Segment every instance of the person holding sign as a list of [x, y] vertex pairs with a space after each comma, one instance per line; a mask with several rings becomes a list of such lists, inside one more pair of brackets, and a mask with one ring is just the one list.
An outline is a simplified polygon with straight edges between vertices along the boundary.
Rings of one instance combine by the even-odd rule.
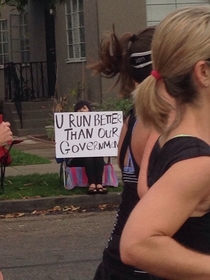
[[[85, 167], [86, 174], [88, 179], [89, 187], [87, 193], [88, 194], [106, 194], [107, 192], [107, 188], [102, 186], [102, 179], [104, 168], [105, 163], [103, 157], [85, 157], [83, 158], [74, 158], [69, 160], [69, 162], [67, 159], [67, 166], [70, 167], [76, 167], [80, 166]], [[86, 101], [87, 100], [82, 100], [75, 104], [74, 111], [77, 112], [88, 112], [92, 111], [92, 110], [90, 102]]]
[[[114, 227], [107, 245], [103, 253], [103, 259], [96, 272], [94, 280], [110, 280], [114, 279], [121, 280], [135, 280], [140, 279], [149, 280], [151, 276], [145, 272], [132, 266], [127, 265], [122, 262], [119, 251], [119, 245], [122, 231], [127, 220], [131, 212], [139, 200], [139, 196], [137, 190], [138, 179], [141, 162], [145, 146], [149, 137], [153, 136], [156, 140], [159, 134], [151, 127], [145, 127], [141, 119], [136, 120], [134, 108], [130, 112], [123, 125], [118, 145], [118, 158], [119, 166], [122, 171], [123, 186], [122, 197]], [[145, 78], [149, 76], [152, 69], [151, 52], [151, 43], [155, 28], [149, 27], [135, 34], [129, 33], [125, 33], [122, 37], [118, 38], [114, 31], [107, 39], [103, 39], [100, 45], [99, 54], [100, 60], [96, 63], [89, 66], [96, 74], [102, 74], [109, 78], [118, 76], [117, 82], [120, 86], [120, 93], [123, 98], [130, 97], [131, 93]]]
[[[189, 280], [210, 280], [210, 209], [209, 205], [210, 197], [210, 67], [210, 6], [205, 5], [179, 9], [168, 15], [157, 27], [153, 38], [152, 49], [153, 70], [150, 75], [139, 87], [136, 94], [136, 111], [146, 124], [155, 126], [161, 133], [161, 137], [157, 140], [148, 159], [148, 189], [140, 185], [140, 190], [141, 199], [129, 217], [122, 234], [120, 245], [121, 258], [126, 264], [144, 269], [158, 276], [158, 279]], [[176, 118], [169, 127], [167, 122], [170, 112], [170, 108], [160, 94], [164, 91], [176, 99]]]

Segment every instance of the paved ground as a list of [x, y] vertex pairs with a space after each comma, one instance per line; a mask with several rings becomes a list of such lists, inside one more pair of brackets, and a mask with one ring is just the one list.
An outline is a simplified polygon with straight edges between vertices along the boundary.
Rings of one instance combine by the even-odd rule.
[[1, 250], [0, 259], [0, 269], [4, 275], [4, 280], [92, 280], [96, 269], [102, 257], [102, 252], [106, 244], [113, 226], [116, 214], [116, 211], [107, 211], [103, 212], [81, 213], [71, 213], [59, 215], [48, 215], [32, 216], [13, 219], [2, 219], [0, 223]]

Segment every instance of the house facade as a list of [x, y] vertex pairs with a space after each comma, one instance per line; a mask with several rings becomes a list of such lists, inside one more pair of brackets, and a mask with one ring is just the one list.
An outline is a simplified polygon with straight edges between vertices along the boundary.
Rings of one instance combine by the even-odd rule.
[[117, 96], [117, 89], [112, 89], [113, 84], [113, 80], [105, 79], [98, 76], [93, 76], [87, 68], [88, 64], [95, 61], [98, 56], [98, 48], [100, 40], [106, 31], [112, 31], [113, 23], [118, 36], [128, 31], [134, 33], [150, 25], [155, 25], [169, 13], [174, 10], [183, 6], [202, 5], [209, 4], [209, 0], [116, 0], [66, 0], [65, 4], [57, 5], [53, 8], [46, 5], [47, 1], [28, 0], [28, 4], [25, 8], [25, 13], [20, 14], [14, 7], [5, 6], [1, 9], [0, 18], [0, 101], [8, 102], [15, 101], [22, 102], [42, 99], [49, 100], [55, 95], [59, 97], [64, 96], [70, 96], [73, 103], [78, 98], [84, 98], [95, 102], [99, 102], [106, 99], [111, 96]]
[[[86, 67], [88, 63], [97, 59], [98, 47], [100, 39], [105, 31], [112, 31], [112, 25], [115, 24], [116, 32], [121, 34], [127, 31], [135, 32], [146, 26], [145, 1], [133, 0], [131, 4], [126, 0], [109, 0], [105, 1], [101, 0], [67, 0], [65, 4], [57, 5], [55, 9], [48, 9], [42, 1], [30, 0], [25, 8], [26, 13], [21, 15], [13, 8], [6, 6], [1, 11], [0, 28], [2, 51], [0, 54], [0, 100], [9, 101], [14, 99], [14, 95], [17, 91], [14, 74], [18, 77], [22, 95], [22, 91], [33, 91], [34, 97], [43, 98], [41, 97], [50, 98], [56, 93], [60, 96], [71, 94], [73, 97], [78, 90], [83, 97], [95, 101], [100, 101], [113, 83], [105, 80], [99, 77], [93, 77], [90, 72]], [[5, 63], [12, 63], [12, 70], [5, 71]], [[37, 78], [44, 82], [41, 89], [37, 87]], [[27, 71], [27, 77], [19, 77]], [[8, 80], [12, 78], [12, 82], [8, 84]], [[39, 73], [41, 68], [43, 76]], [[34, 83], [32, 89], [31, 79]], [[14, 71], [14, 65], [15, 63], [16, 71]]]
[[[95, 77], [91, 75], [90, 71], [86, 69], [87, 64], [92, 62], [97, 59], [99, 41], [105, 32], [112, 30], [112, 25], [115, 25], [116, 32], [120, 35], [127, 31], [135, 32], [147, 26], [156, 24], [170, 12], [180, 7], [199, 4], [204, 5], [210, 2], [206, 0], [134, 0], [130, 1], [124, 0], [66, 0], [66, 4], [57, 5], [55, 9], [51, 9], [44, 4], [45, 1], [29, 0], [28, 5], [25, 7], [26, 13], [20, 14], [12, 7], [5, 7], [1, 10], [0, 27], [1, 48], [0, 59], [0, 100], [11, 100], [15, 92], [5, 95], [5, 70], [4, 64], [9, 62], [21, 64], [22, 68], [16, 69], [18, 78], [21, 72], [28, 70], [27, 76], [20, 81], [28, 91], [32, 90], [31, 79], [31, 75], [33, 75], [34, 84], [33, 89], [35, 97], [44, 97], [49, 98], [54, 96], [55, 90], [61, 96], [69, 94], [73, 96], [78, 91], [87, 98], [93, 101], [99, 101], [103, 99], [108, 95], [113, 94], [110, 89], [114, 82], [99, 77]], [[43, 89], [37, 89], [38, 79], [44, 80], [44, 84], [41, 85]], [[41, 65], [28, 65], [31, 63], [44, 63]], [[43, 75], [34, 73], [42, 71]], [[39, 68], [32, 71], [30, 68], [35, 68]]]
[[[105, 1], [101, 0], [93, 0], [87, 1], [83, 0], [83, 13], [81, 23], [84, 19], [84, 29], [79, 26], [80, 30], [79, 36], [84, 40], [84, 45], [83, 43], [79, 46], [79, 50], [75, 49], [74, 40], [76, 41], [74, 35], [76, 34], [71, 34], [71, 24], [76, 24], [72, 27], [73, 29], [78, 22], [74, 20], [74, 13], [70, 15], [72, 1], [67, 1], [68, 5], [57, 6], [56, 15], [56, 19], [57, 23], [56, 28], [56, 42], [58, 73], [58, 88], [60, 93], [65, 94], [78, 87], [78, 84], [84, 84], [85, 97], [93, 101], [99, 101], [104, 99], [113, 92], [109, 91], [114, 82], [100, 77], [92, 76], [90, 70], [85, 69], [87, 65], [97, 59], [99, 42], [105, 32], [112, 31], [112, 25], [115, 25], [116, 32], [120, 35], [127, 31], [135, 32], [146, 26], [146, 16], [144, 12], [145, 10], [145, 1], [133, 0], [129, 2], [125, 0], [109, 0]], [[80, 13], [78, 10], [78, 18], [80, 17]], [[78, 1], [76, 2], [81, 3], [82, 1]]]

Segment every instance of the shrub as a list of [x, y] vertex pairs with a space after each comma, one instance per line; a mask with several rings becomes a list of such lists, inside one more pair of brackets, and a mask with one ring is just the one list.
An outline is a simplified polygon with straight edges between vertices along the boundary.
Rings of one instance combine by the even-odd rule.
[[95, 103], [93, 103], [94, 110], [99, 111], [123, 111], [123, 116], [125, 117], [133, 105], [133, 100], [130, 98], [125, 98], [127, 99], [121, 98], [109, 98], [108, 100], [104, 100], [101, 104]]

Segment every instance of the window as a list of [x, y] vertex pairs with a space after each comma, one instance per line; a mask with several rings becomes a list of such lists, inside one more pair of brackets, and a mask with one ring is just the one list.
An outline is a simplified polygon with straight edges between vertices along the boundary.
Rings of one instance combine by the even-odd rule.
[[66, 19], [67, 41], [67, 49], [68, 57], [66, 61], [69, 62], [78, 62], [86, 60], [85, 45], [85, 36], [84, 17], [83, 0], [68, 0], [66, 4]]
[[0, 65], [2, 65], [9, 62], [9, 50], [8, 33], [7, 20], [1, 19], [0, 20]]
[[20, 14], [10, 14], [10, 32], [11, 52], [11, 61], [18, 63], [20, 62], [25, 63], [30, 62], [30, 48], [29, 43], [28, 20], [28, 13], [22, 13]]
[[28, 23], [28, 14], [26, 13], [22, 13], [19, 15], [19, 19], [20, 35], [20, 46], [21, 58], [21, 62], [30, 62], [30, 51], [29, 40]]
[[209, 3], [209, 1], [207, 0], [158, 0], [160, 1], [152, 0], [147, 0], [147, 25], [149, 26], [158, 24], [164, 17], [175, 9], [187, 6], [201, 5], [205, 5]]

